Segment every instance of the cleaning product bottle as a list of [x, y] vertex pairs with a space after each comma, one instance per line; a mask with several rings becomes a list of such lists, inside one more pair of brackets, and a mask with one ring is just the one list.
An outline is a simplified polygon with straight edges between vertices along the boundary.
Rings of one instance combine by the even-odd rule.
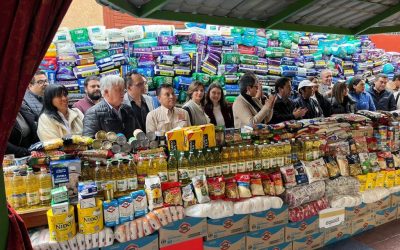
[[33, 168], [28, 168], [26, 179], [25, 184], [26, 182], [26, 193], [27, 203], [28, 207], [35, 207], [40, 204], [39, 195], [39, 183], [38, 178], [34, 173], [32, 169]]
[[13, 204], [13, 208], [17, 209], [24, 208], [27, 204], [26, 194], [26, 190], [25, 177], [20, 175], [19, 170], [14, 170], [13, 174], [12, 183], [13, 189], [12, 196]]
[[167, 165], [168, 171], [168, 180], [172, 182], [177, 182], [178, 180], [178, 172], [177, 170], [178, 166], [178, 162], [175, 156], [175, 151], [171, 151], [170, 154], [168, 161], [168, 167]]
[[48, 173], [46, 167], [41, 167], [41, 172], [39, 178], [39, 194], [40, 204], [43, 206], [49, 206], [51, 201], [51, 197], [52, 181], [51, 175]]

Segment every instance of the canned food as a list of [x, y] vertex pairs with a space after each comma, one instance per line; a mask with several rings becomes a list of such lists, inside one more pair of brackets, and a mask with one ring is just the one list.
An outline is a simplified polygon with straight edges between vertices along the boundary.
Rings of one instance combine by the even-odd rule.
[[109, 132], [106, 134], [107, 140], [108, 140], [112, 142], [115, 142], [117, 140], [117, 136], [115, 132]]
[[99, 131], [95, 134], [95, 139], [102, 140], [106, 140], [106, 132], [101, 130]]
[[119, 144], [115, 143], [112, 145], [111, 151], [115, 154], [122, 152], [121, 151], [121, 146]]
[[152, 132], [148, 132], [147, 131], [146, 136], [150, 141], [154, 141], [156, 138], [156, 133]]
[[149, 148], [150, 144], [150, 142], [147, 138], [143, 140], [142, 140], [140, 145], [142, 149], [143, 148]]
[[102, 141], [98, 139], [94, 139], [96, 140], [93, 140], [92, 147], [94, 149], [101, 149], [102, 145]]
[[131, 147], [136, 150], [137, 149], [139, 148], [140, 144], [138, 140], [133, 140], [131, 143]]
[[142, 140], [146, 138], [146, 134], [141, 130], [140, 129], [136, 129], [133, 134], [134, 134], [134, 137], [138, 140]]
[[158, 147], [159, 145], [160, 144], [156, 141], [151, 141], [149, 145], [150, 149], [153, 149]]
[[102, 149], [109, 150], [112, 148], [112, 143], [109, 141], [103, 141], [102, 145]]
[[121, 150], [121, 151], [125, 153], [129, 153], [132, 149], [132, 148], [131, 144], [127, 143], [126, 143], [122, 145]]
[[120, 133], [116, 135], [118, 136], [117, 137], [116, 142], [121, 145], [125, 144], [127, 141], [127, 140], [124, 134]]

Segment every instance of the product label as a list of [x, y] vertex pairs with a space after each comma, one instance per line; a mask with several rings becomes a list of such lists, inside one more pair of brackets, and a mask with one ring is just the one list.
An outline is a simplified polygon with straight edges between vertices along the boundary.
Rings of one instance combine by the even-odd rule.
[[168, 180], [172, 182], [177, 182], [178, 180], [178, 175], [177, 171], [169, 171], [168, 174]]
[[225, 164], [225, 162], [222, 166], [222, 171], [223, 175], [228, 175], [230, 172], [230, 168], [229, 164]]
[[201, 176], [206, 174], [206, 172], [205, 168], [197, 168], [197, 176]]
[[189, 177], [188, 174], [188, 170], [186, 169], [180, 169], [178, 170], [179, 174], [178, 172], [179, 176], [179, 180], [183, 180], [188, 178]]
[[51, 188], [43, 188], [39, 189], [40, 202], [41, 201], [47, 201], [51, 200]]
[[33, 192], [31, 193], [27, 193], [26, 195], [27, 199], [27, 203], [30, 207], [32, 205], [37, 205], [39, 202], [39, 193], [37, 192]]
[[165, 182], [168, 181], [168, 173], [166, 172], [158, 172], [158, 176], [159, 176], [161, 182]]
[[13, 207], [15, 208], [19, 208], [25, 206], [26, 202], [26, 195], [25, 193], [23, 194], [14, 194], [12, 195]]
[[244, 162], [239, 162], [237, 165], [237, 171], [240, 172], [245, 172], [246, 170], [246, 163]]
[[253, 171], [253, 161], [247, 161], [246, 164], [246, 171]]
[[95, 181], [95, 183], [97, 187], [98, 191], [102, 191], [103, 189], [104, 183], [106, 182], [102, 181]]
[[222, 173], [221, 165], [218, 165], [214, 166], [214, 174], [215, 176], [219, 176], [223, 174]]
[[262, 170], [263, 167], [262, 162], [261, 160], [255, 160], [254, 163], [254, 170], [258, 171], [261, 170]]
[[146, 175], [138, 175], [138, 182], [139, 186], [144, 186], [145, 182]]
[[230, 173], [235, 174], [238, 172], [238, 168], [237, 163], [230, 163], [229, 165], [230, 169]]
[[276, 160], [276, 165], [274, 166], [280, 167], [284, 166], [285, 162], [284, 157], [280, 156], [281, 157], [277, 157]]
[[117, 192], [117, 181], [113, 180], [111, 180], [107, 182], [110, 183], [112, 185], [114, 192]]
[[134, 178], [129, 178], [127, 179], [128, 183], [128, 190], [134, 190], [138, 189], [138, 178], [136, 177], [132, 177]]
[[127, 179], [123, 179], [121, 180], [117, 180], [117, 189], [120, 193], [121, 192], [127, 191], [128, 185]]
[[214, 167], [212, 166], [210, 167], [206, 167], [206, 176], [209, 177], [213, 177], [214, 175]]
[[187, 172], [188, 176], [190, 179], [196, 176], [197, 171], [195, 170], [197, 169], [189, 169]]
[[263, 159], [262, 161], [262, 165], [263, 169], [269, 169], [271, 167], [270, 162], [270, 160], [268, 159]]

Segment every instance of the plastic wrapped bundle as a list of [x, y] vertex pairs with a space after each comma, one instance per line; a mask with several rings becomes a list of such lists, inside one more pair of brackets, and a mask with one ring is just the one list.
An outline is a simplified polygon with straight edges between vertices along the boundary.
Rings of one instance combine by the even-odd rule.
[[71, 38], [74, 43], [81, 42], [87, 42], [89, 41], [89, 37], [87, 28], [79, 28], [71, 30], [70, 31]]
[[355, 196], [359, 195], [359, 192], [358, 192], [360, 185], [359, 181], [355, 178], [342, 176], [333, 180], [326, 180], [325, 183], [326, 188], [325, 192], [325, 196], [329, 199], [327, 200], [332, 200], [335, 196], [342, 195], [348, 195]]
[[143, 27], [138, 25], [136, 25], [132, 26], [125, 27], [122, 29], [122, 33], [124, 37], [125, 41], [134, 41], [139, 40], [144, 38], [144, 34]]
[[323, 210], [329, 207], [329, 203], [327, 199], [324, 197], [320, 199], [306, 204], [304, 204], [298, 207], [293, 208], [289, 208], [289, 219], [291, 222], [295, 222], [302, 221], [311, 217], [318, 215], [319, 211]]
[[360, 195], [336, 195], [335, 197], [334, 195], [330, 201], [329, 199], [330, 205], [333, 208], [342, 208], [359, 206], [362, 202], [362, 196]]
[[376, 189], [368, 190], [364, 191], [362, 194], [362, 201], [365, 203], [372, 203], [383, 199], [390, 195], [392, 193], [388, 190], [390, 189], [382, 188], [374, 188]]
[[67, 42], [60, 42], [56, 44], [57, 52], [57, 56], [68, 55], [76, 55], [77, 53], [75, 46], [75, 44], [70, 41], [65, 41]]
[[108, 41], [108, 36], [107, 38], [106, 30], [105, 26], [90, 26], [86, 29], [88, 29], [88, 33], [89, 37], [92, 42], [95, 41]]
[[325, 182], [323, 181], [317, 181], [319, 182], [310, 183], [312, 184], [302, 186], [298, 186], [288, 189], [286, 189], [284, 201], [288, 204], [289, 207], [297, 207], [303, 204], [320, 199], [324, 196], [325, 192]]

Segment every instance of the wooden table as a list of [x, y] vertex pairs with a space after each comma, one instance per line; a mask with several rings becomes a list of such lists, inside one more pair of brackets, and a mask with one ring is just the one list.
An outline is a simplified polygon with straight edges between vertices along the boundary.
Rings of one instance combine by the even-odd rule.
[[28, 209], [20, 211], [17, 211], [18, 213], [24, 221], [25, 224], [28, 229], [31, 228], [47, 225], [47, 223], [48, 225], [46, 212], [51, 208], [49, 207], [40, 207], [38, 208]]

